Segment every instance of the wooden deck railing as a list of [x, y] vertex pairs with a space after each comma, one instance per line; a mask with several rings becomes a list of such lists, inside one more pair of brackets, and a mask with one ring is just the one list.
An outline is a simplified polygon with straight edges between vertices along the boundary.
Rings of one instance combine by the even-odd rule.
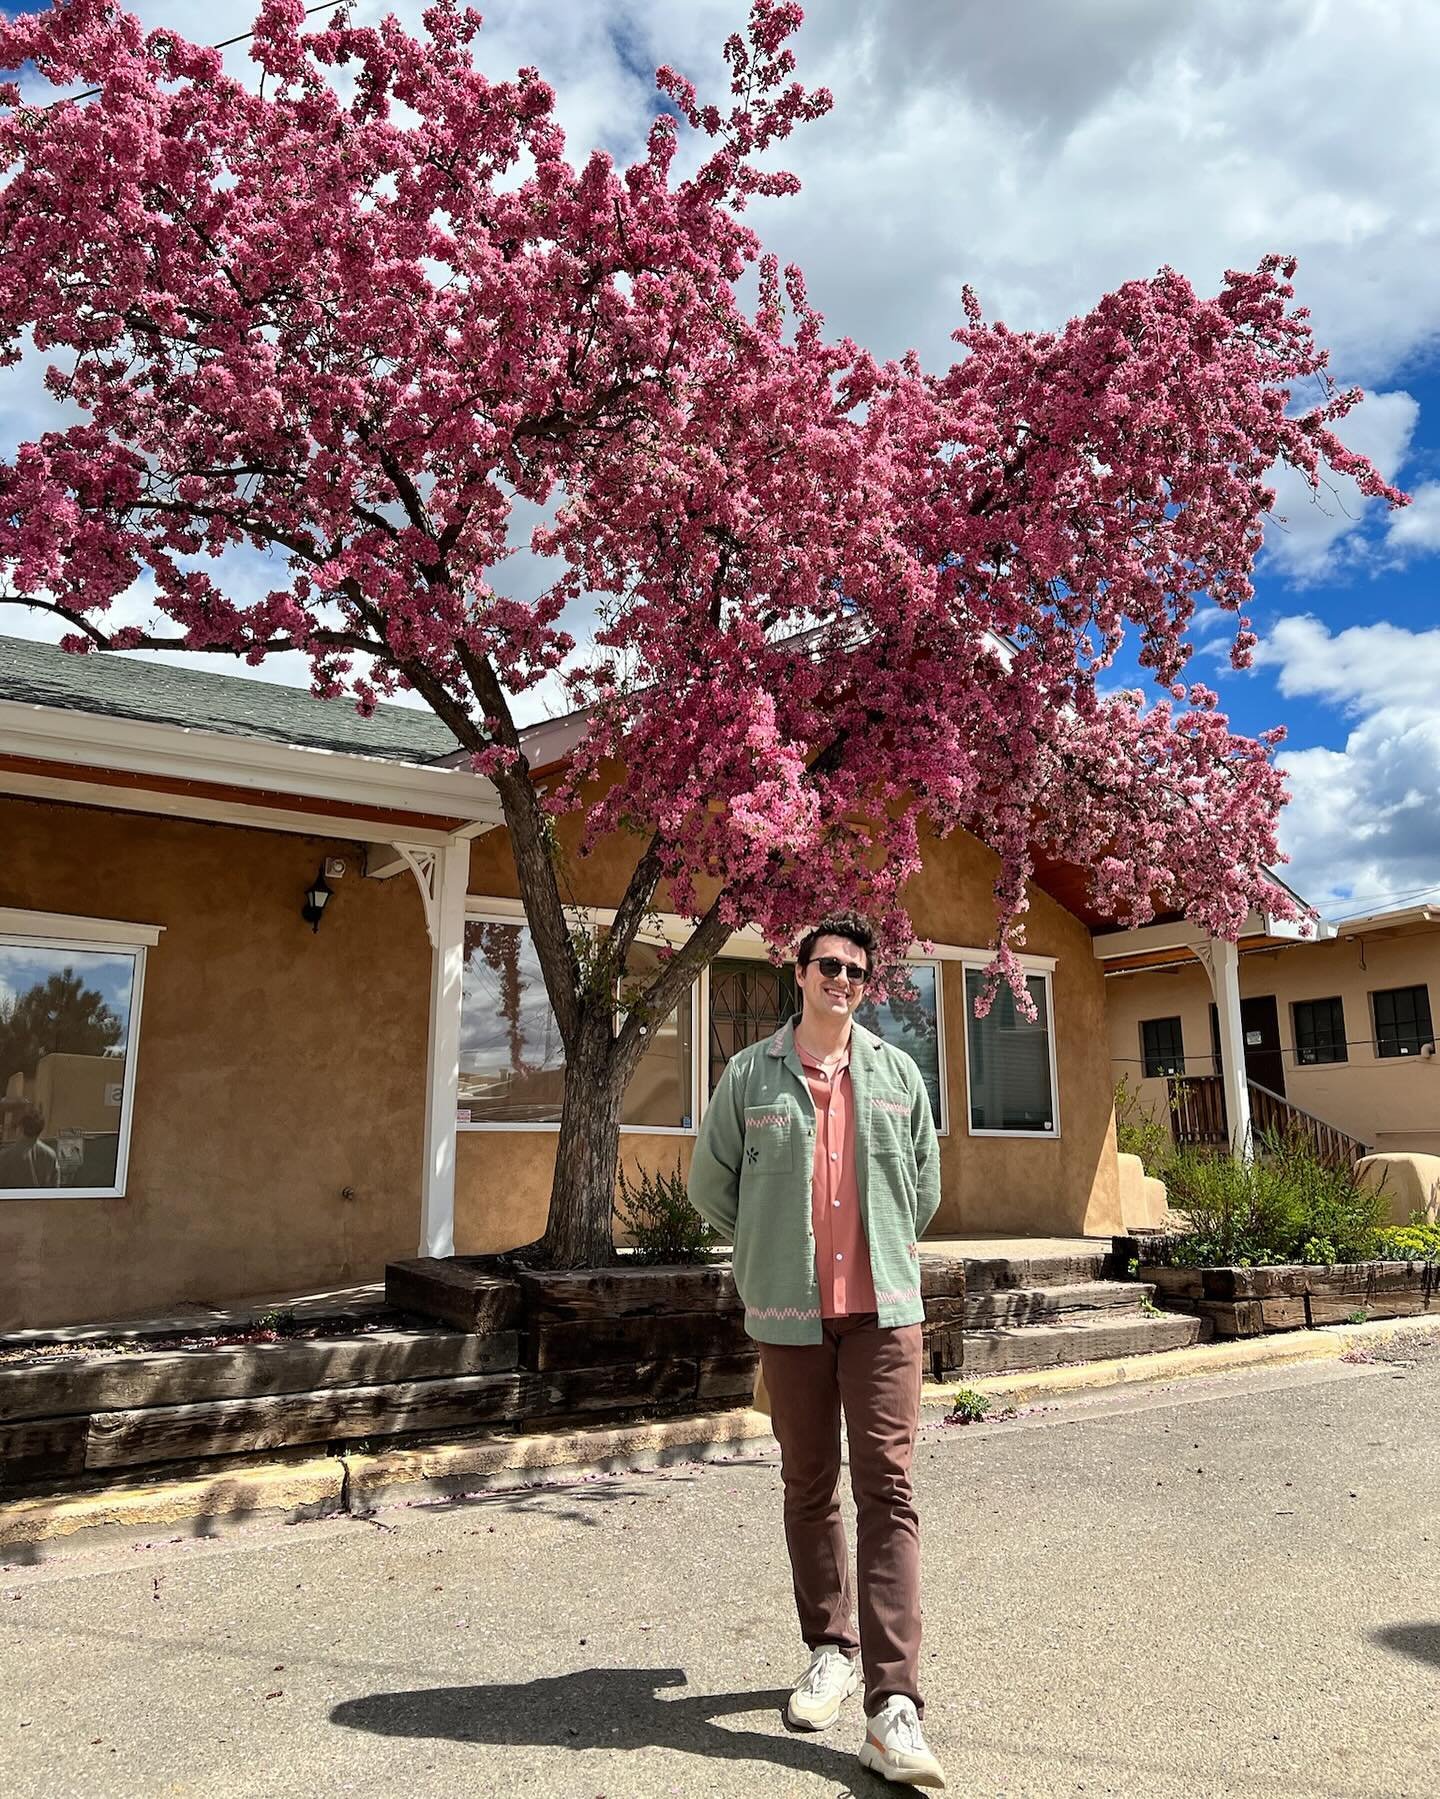
[[[1349, 1166], [1370, 1152], [1367, 1145], [1253, 1080], [1247, 1082], [1251, 1109], [1252, 1134], [1258, 1139], [1269, 1134], [1287, 1135], [1297, 1131], [1309, 1139], [1319, 1156], [1327, 1162]], [[1218, 1075], [1176, 1076], [1169, 1081], [1171, 1130], [1176, 1146], [1203, 1145], [1227, 1145], [1229, 1135], [1222, 1077]]]

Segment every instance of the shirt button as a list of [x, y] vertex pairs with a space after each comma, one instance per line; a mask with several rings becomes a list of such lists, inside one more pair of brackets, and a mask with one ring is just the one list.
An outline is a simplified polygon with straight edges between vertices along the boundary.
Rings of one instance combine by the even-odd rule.
[[837, 1199], [832, 1201], [832, 1207], [835, 1209], [839, 1209], [841, 1202]]
[[836, 1262], [843, 1262], [843, 1253], [837, 1252], [835, 1258]]
[[831, 1152], [830, 1157], [831, 1161], [838, 1161], [838, 1152]]

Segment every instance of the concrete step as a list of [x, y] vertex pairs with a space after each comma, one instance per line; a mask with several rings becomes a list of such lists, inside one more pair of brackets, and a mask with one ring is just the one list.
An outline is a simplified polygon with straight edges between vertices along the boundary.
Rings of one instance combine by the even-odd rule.
[[1096, 1313], [1137, 1312], [1142, 1297], [1154, 1299], [1154, 1288], [1144, 1282], [1095, 1280], [1048, 1286], [991, 1289], [967, 1294], [964, 1312], [966, 1330], [1075, 1321]]
[[965, 1331], [963, 1342], [963, 1377], [1047, 1369], [1183, 1347], [1208, 1339], [1211, 1333], [1208, 1320], [1176, 1315], [1158, 1316], [1104, 1312], [1094, 1317], [1055, 1324], [1036, 1324]]
[[965, 1257], [966, 1285], [967, 1294], [1009, 1289], [1028, 1289], [1100, 1282], [1110, 1270], [1108, 1251], [1098, 1248], [1094, 1251], [1063, 1254], [1042, 1254], [1030, 1257], [1009, 1256], [989, 1258]]

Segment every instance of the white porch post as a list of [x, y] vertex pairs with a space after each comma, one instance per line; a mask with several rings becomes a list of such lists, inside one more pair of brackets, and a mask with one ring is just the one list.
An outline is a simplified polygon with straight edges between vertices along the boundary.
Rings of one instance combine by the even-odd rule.
[[422, 1256], [449, 1257], [454, 1255], [454, 1220], [456, 1131], [463, 980], [465, 903], [471, 845], [462, 839], [435, 851], [431, 880], [431, 904], [426, 908], [432, 946], [421, 1236], [419, 1252]]
[[1239, 950], [1235, 943], [1212, 937], [1206, 944], [1193, 946], [1193, 952], [1206, 968], [1216, 1004], [1227, 1118], [1233, 1153], [1242, 1160], [1253, 1160], [1254, 1150], [1245, 1057], [1238, 974]]

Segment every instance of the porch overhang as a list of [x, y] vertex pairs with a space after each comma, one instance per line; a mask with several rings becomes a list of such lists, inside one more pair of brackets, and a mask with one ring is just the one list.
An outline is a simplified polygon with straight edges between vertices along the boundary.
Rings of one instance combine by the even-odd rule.
[[409, 842], [439, 847], [459, 837], [477, 836], [501, 823], [501, 808], [492, 783], [468, 769], [415, 763], [0, 698], [0, 793], [275, 830], [339, 836], [366, 843]]
[[[1107, 977], [1147, 970], [1193, 966], [1212, 940], [1208, 932], [1184, 919], [1124, 929], [1099, 930], [1092, 933], [1092, 948]], [[1298, 943], [1330, 940], [1337, 935], [1337, 926], [1323, 920], [1295, 921], [1279, 919], [1268, 913], [1252, 912], [1247, 918], [1236, 945], [1240, 957], [1286, 947]]]

